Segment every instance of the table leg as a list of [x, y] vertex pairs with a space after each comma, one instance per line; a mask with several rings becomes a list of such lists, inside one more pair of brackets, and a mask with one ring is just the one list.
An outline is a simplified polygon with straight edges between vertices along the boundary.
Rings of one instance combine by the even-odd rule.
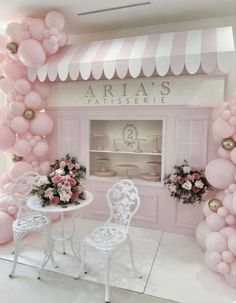
[[61, 236], [62, 240], [63, 254], [66, 254], [65, 247], [65, 243], [63, 237], [64, 239], [64, 214], [65, 213], [61, 212]]
[[80, 260], [80, 243], [79, 234], [78, 232], [79, 228], [80, 227], [76, 228], [76, 225], [79, 225], [80, 215], [75, 213], [72, 217], [72, 222], [73, 226], [72, 233], [70, 240], [71, 247], [72, 251], [79, 262]]

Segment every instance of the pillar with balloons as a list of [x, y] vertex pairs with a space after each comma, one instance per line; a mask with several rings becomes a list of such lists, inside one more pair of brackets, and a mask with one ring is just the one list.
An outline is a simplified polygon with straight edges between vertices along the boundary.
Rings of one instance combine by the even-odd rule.
[[196, 238], [201, 247], [205, 250], [205, 262], [210, 269], [224, 276], [226, 280], [232, 287], [236, 288], [236, 94], [230, 97], [227, 102], [221, 103], [218, 107], [213, 110], [213, 118], [212, 131], [214, 140], [219, 144], [218, 153], [219, 158], [212, 160], [206, 167], [205, 174], [209, 183], [216, 188], [215, 196], [207, 201], [203, 205], [203, 212], [205, 217], [204, 221], [199, 224], [196, 230]]
[[0, 151], [9, 153], [14, 164], [11, 169], [0, 177], [0, 244], [5, 243], [12, 239], [12, 230], [11, 225], [17, 213], [17, 209], [10, 195], [13, 182], [20, 176], [28, 171], [36, 171], [45, 176], [49, 171], [50, 165], [48, 158], [49, 148], [47, 137], [53, 129], [53, 119], [47, 114], [46, 107], [47, 99], [51, 92], [50, 84], [37, 81], [33, 82], [29, 82], [27, 75], [27, 69], [40, 67], [45, 63], [48, 57], [55, 54], [67, 44], [68, 37], [66, 32], [64, 31], [65, 21], [64, 15], [57, 11], [51, 11], [46, 14], [44, 19], [39, 18], [27, 17], [20, 23], [13, 22], [9, 24], [6, 29], [6, 35], [0, 36], [0, 67], [3, 77], [0, 81], [0, 89], [4, 96], [6, 110], [3, 117], [0, 120]]

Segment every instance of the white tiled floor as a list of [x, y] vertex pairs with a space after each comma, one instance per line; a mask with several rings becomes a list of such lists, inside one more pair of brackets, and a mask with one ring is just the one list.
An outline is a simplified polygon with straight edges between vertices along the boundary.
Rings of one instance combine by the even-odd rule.
[[[138, 269], [143, 275], [143, 279], [133, 279], [129, 264], [129, 257], [126, 245], [122, 247], [113, 255], [112, 263], [111, 284], [117, 287], [130, 290], [137, 292], [184, 303], [232, 303], [236, 298], [236, 292], [224, 282], [222, 278], [216, 274], [208, 270], [204, 264], [203, 253], [193, 237], [163, 233], [158, 231], [139, 228], [135, 227], [130, 227], [130, 234], [133, 240], [136, 265]], [[38, 234], [33, 234], [25, 240], [22, 255], [20, 262], [30, 265], [39, 266], [42, 259], [42, 253], [40, 252], [41, 236]], [[71, 255], [70, 246], [66, 246], [68, 254], [65, 255], [61, 254], [61, 243], [56, 243], [55, 252], [56, 259], [60, 266], [58, 269], [53, 268], [50, 263], [47, 268], [52, 271], [65, 274], [69, 276], [74, 276], [77, 271], [78, 264]], [[87, 261], [89, 265], [89, 273], [83, 278], [90, 281], [102, 282], [102, 277], [100, 274], [100, 267], [98, 255], [94, 250], [88, 250]], [[0, 247], [0, 258], [12, 260], [13, 256], [10, 252], [12, 248], [12, 244], [8, 244]], [[92, 228], [101, 223], [92, 221], [82, 220], [81, 225], [81, 237], [85, 234]], [[17, 276], [21, 275], [20, 269], [17, 268]], [[43, 276], [47, 280], [47, 272]], [[57, 222], [55, 228], [59, 227]], [[91, 301], [83, 301], [87, 303]]]

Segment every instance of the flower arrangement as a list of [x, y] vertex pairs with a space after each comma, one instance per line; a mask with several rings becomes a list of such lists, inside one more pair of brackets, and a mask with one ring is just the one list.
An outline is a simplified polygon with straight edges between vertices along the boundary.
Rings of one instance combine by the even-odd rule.
[[164, 182], [168, 188], [171, 193], [170, 195], [175, 198], [179, 202], [186, 204], [193, 204], [197, 202], [201, 203], [203, 194], [204, 194], [210, 189], [210, 185], [206, 179], [204, 174], [204, 170], [198, 170], [190, 166], [185, 159], [183, 164], [178, 166], [176, 165], [174, 166], [175, 172], [166, 176]]
[[59, 205], [62, 207], [67, 207], [67, 205], [72, 203], [79, 204], [79, 199], [85, 199], [85, 191], [81, 181], [85, 176], [86, 170], [85, 166], [82, 166], [75, 157], [73, 157], [68, 154], [67, 153], [66, 157], [59, 159], [55, 160], [55, 162], [50, 165], [51, 169], [50, 173], [46, 176], [40, 177], [33, 189], [31, 193], [32, 195], [36, 195], [40, 197], [42, 202], [41, 202], [43, 207], [50, 205]]

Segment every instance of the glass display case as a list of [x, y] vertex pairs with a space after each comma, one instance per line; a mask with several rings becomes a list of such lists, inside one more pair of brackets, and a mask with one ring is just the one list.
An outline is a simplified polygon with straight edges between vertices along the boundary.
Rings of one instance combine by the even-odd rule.
[[163, 179], [163, 173], [162, 164], [163, 158], [162, 154], [163, 138], [163, 120], [90, 120], [90, 160], [89, 175], [105, 178], [115, 177], [137, 179], [150, 182], [161, 182]]

